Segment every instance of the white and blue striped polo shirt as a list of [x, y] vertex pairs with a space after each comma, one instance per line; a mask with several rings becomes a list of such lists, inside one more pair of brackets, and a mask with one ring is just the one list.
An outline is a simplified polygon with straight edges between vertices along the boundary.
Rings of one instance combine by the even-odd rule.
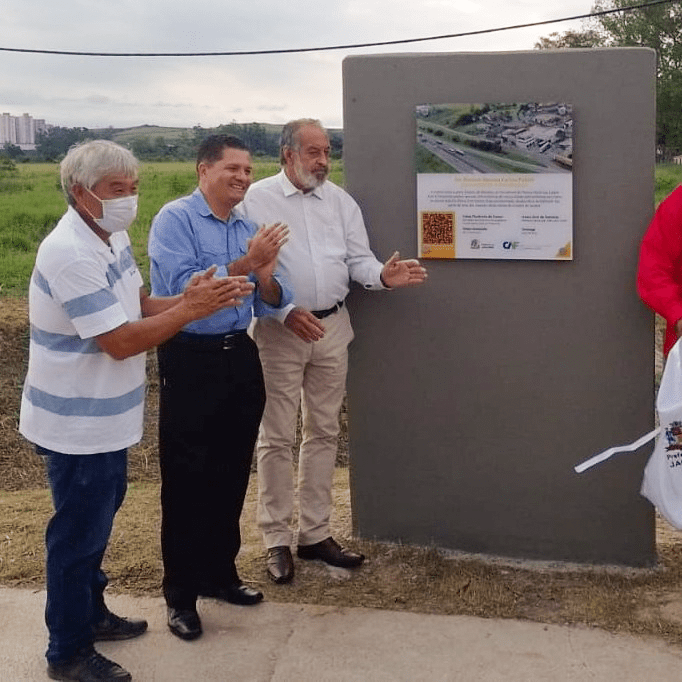
[[88, 454], [120, 450], [138, 442], [142, 435], [145, 382], [145, 352], [124, 360], [116, 360], [100, 349], [94, 337], [141, 318], [140, 299], [141, 276], [134, 260], [128, 235], [124, 232], [111, 234], [109, 246], [92, 231], [73, 208], [69, 207], [67, 212], [39, 247], [29, 290], [30, 348], [28, 370], [22, 398], [19, 430], [28, 440], [47, 449], [68, 454]]

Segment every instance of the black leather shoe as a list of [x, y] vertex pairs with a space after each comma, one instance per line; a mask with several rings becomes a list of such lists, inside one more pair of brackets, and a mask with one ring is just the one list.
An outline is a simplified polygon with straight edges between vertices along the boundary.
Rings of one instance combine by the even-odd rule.
[[266, 564], [268, 576], [274, 582], [278, 584], [282, 584], [290, 582], [293, 578], [294, 574], [294, 565], [291, 551], [288, 546], [277, 546], [268, 549]]
[[55, 680], [82, 682], [131, 682], [132, 676], [125, 669], [96, 652], [91, 645], [81, 650], [71, 658], [62, 662], [48, 664], [47, 673], [49, 678]]
[[216, 587], [204, 588], [200, 590], [200, 596], [218, 599], [233, 604], [245, 606], [255, 605], [263, 600], [263, 593], [255, 589], [249, 587], [240, 582], [237, 582], [224, 587]]
[[188, 641], [196, 639], [202, 635], [202, 628], [200, 619], [196, 610], [190, 609], [175, 609], [168, 606], [168, 626], [173, 634], [182, 639]]
[[133, 620], [120, 617], [107, 610], [104, 618], [93, 627], [94, 641], [111, 641], [131, 639], [139, 636], [147, 630], [148, 625], [146, 620]]
[[342, 548], [331, 536], [323, 541], [310, 545], [298, 545], [297, 554], [299, 558], [307, 560], [320, 560], [330, 565], [345, 568], [352, 568], [360, 566], [365, 559], [364, 555]]

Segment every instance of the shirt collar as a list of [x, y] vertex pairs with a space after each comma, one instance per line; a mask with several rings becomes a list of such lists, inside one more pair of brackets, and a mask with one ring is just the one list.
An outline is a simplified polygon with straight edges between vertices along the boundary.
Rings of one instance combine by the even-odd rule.
[[90, 227], [83, 219], [73, 206], [69, 205], [67, 209], [67, 215], [70, 223], [82, 239], [89, 243], [95, 250], [108, 253], [110, 252], [110, 245], [103, 241]]
[[195, 202], [195, 207], [198, 213], [203, 217], [212, 217], [219, 221], [219, 222], [228, 224], [237, 220], [244, 220], [244, 214], [236, 206], [232, 209], [226, 221], [224, 221], [216, 216], [211, 209], [199, 187], [197, 187], [192, 194], [193, 201]]
[[325, 184], [324, 182], [321, 186], [315, 188], [309, 192], [305, 193], [294, 185], [289, 179], [283, 169], [280, 170], [279, 177], [280, 182], [285, 198], [297, 193], [306, 196], [314, 196], [319, 199], [323, 199], [323, 191]]

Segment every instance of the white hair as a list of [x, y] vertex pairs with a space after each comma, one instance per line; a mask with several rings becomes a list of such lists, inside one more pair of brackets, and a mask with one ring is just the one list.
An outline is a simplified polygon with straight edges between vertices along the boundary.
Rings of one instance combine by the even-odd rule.
[[61, 185], [68, 202], [72, 204], [71, 188], [78, 183], [89, 190], [108, 174], [119, 173], [127, 177], [136, 178], [138, 173], [138, 161], [130, 151], [112, 141], [104, 140], [93, 140], [75, 145], [70, 148], [60, 165]]

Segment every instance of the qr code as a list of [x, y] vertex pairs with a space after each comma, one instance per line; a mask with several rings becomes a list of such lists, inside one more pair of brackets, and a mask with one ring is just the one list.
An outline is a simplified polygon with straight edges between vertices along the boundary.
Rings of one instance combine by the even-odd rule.
[[453, 227], [454, 217], [452, 212], [422, 212], [422, 242], [425, 244], [453, 244]]

